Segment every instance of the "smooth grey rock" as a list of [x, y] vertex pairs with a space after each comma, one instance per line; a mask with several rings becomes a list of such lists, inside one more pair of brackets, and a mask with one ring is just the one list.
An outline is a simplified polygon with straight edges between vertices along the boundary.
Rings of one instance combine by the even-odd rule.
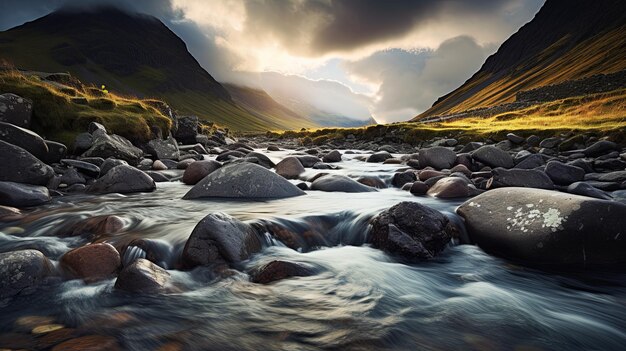
[[69, 168], [65, 170], [64, 170], [62, 175], [60, 178], [60, 183], [65, 184], [69, 186], [76, 184], [84, 184], [86, 183], [86, 179], [80, 174], [76, 168]]
[[101, 171], [99, 167], [91, 163], [79, 160], [69, 159], [62, 159], [61, 162], [62, 164], [73, 167], [80, 171], [82, 173], [87, 175], [91, 177], [98, 177]]
[[101, 157], [105, 159], [110, 157], [124, 160], [133, 166], [137, 165], [143, 156], [142, 150], [132, 145], [132, 143], [126, 139], [118, 135], [109, 135], [103, 134], [95, 137], [92, 146], [81, 155], [84, 157]]
[[75, 137], [74, 144], [74, 151], [77, 153], [81, 153], [91, 148], [93, 144], [94, 139], [93, 136], [89, 133], [85, 132], [79, 134]]
[[561, 143], [562, 139], [557, 137], [552, 137], [554, 138], [547, 138], [543, 140], [539, 143], [539, 147], [544, 148], [552, 149], [555, 148]]
[[519, 188], [504, 188], [486, 192], [464, 203], [457, 209], [457, 213], [463, 217], [471, 240], [489, 253], [531, 265], [556, 265], [576, 267], [601, 266], [616, 267], [626, 262], [626, 236], [623, 231], [626, 226], [626, 205], [613, 201], [599, 200], [593, 198], [546, 190]]
[[433, 209], [415, 202], [402, 202], [377, 215], [371, 221], [371, 228], [368, 241], [375, 247], [389, 253], [411, 261], [415, 261], [433, 258], [445, 249], [452, 236], [452, 227], [447, 217]]
[[549, 161], [546, 166], [545, 172], [552, 180], [555, 184], [564, 185], [568, 185], [575, 182], [581, 181], [584, 179], [585, 171], [581, 168], [565, 164], [558, 161]]
[[525, 142], [526, 140], [526, 139], [513, 133], [508, 133], [506, 136], [509, 141], [515, 144], [521, 144]]
[[378, 191], [376, 189], [362, 184], [344, 175], [332, 174], [328, 174], [314, 180], [311, 185], [311, 190], [316, 190], [328, 192], [345, 192], [349, 193], [370, 192]]
[[30, 130], [8, 123], [0, 122], [0, 139], [6, 142], [22, 148], [41, 160], [45, 159], [49, 151], [46, 143], [39, 135]]
[[323, 162], [330, 163], [332, 163], [341, 162], [342, 158], [342, 157], [341, 153], [337, 150], [333, 150], [327, 154], [322, 158]]
[[581, 151], [588, 157], [596, 157], [618, 149], [616, 143], [610, 141], [602, 140], [596, 142], [583, 150]]
[[194, 186], [182, 199], [193, 199], [207, 197], [236, 198], [283, 198], [304, 195], [305, 193], [287, 180], [279, 175], [253, 163], [239, 163], [226, 165], [208, 175]]
[[454, 164], [456, 160], [456, 153], [453, 151], [444, 147], [433, 147], [420, 150], [418, 159], [420, 167], [427, 167], [429, 166], [439, 170], [444, 169], [448, 169], [455, 165]]
[[182, 181], [186, 184], [190, 185], [194, 185], [207, 176], [211, 173], [218, 169], [222, 166], [219, 162], [212, 160], [204, 160], [200, 161], [195, 161], [188, 165], [183, 174]]
[[553, 189], [554, 185], [551, 179], [542, 171], [533, 169], [511, 169], [497, 168], [492, 171], [493, 175], [489, 184], [488, 183], [488, 188], [510, 187], [523, 187], [547, 189]]
[[298, 158], [292, 156], [288, 156], [282, 160], [277, 164], [275, 169], [276, 173], [285, 178], [290, 179], [298, 179], [299, 175], [305, 172], [305, 169]]
[[0, 284], [2, 287], [0, 290], [0, 299], [12, 297], [19, 294], [24, 295], [31, 293], [40, 285], [51, 271], [52, 266], [48, 259], [39, 251], [35, 250], [21, 250], [9, 252], [0, 253]]
[[35, 157], [27, 151], [19, 147], [0, 140], [0, 181], [8, 181], [31, 184], [38, 185], [47, 185], [50, 180], [54, 175], [53, 169]]
[[302, 156], [297, 156], [298, 161], [299, 160], [303, 167], [308, 168], [310, 168], [317, 163], [322, 161], [321, 159], [315, 156], [309, 155], [300, 155]]
[[44, 140], [48, 148], [48, 153], [41, 160], [47, 164], [59, 163], [61, 159], [65, 158], [67, 151], [67, 147], [63, 144], [54, 141]]
[[393, 157], [389, 152], [385, 151], [380, 151], [371, 155], [367, 158], [366, 162], [371, 163], [378, 163], [383, 162], [388, 159]]
[[600, 190], [596, 188], [591, 185], [584, 182], [576, 182], [571, 184], [567, 188], [567, 192], [578, 195], [592, 197], [600, 199], [610, 200], [611, 196], [607, 192]]
[[507, 168], [511, 168], [515, 165], [512, 156], [508, 153], [491, 145], [486, 145], [481, 147], [472, 153], [472, 157], [476, 160], [484, 164], [494, 168], [497, 167]]
[[[475, 196], [481, 192], [476, 187], [465, 179], [458, 177], [448, 177], [439, 180], [431, 187], [428, 189], [427, 194], [434, 197], [441, 198], [455, 198]], [[418, 194], [418, 188], [414, 189]]]
[[122, 165], [129, 165], [126, 161], [113, 158], [107, 158], [104, 162], [100, 168], [100, 172], [99, 177], [101, 177], [105, 175], [108, 171], [117, 166]]
[[171, 290], [171, 275], [164, 269], [146, 259], [140, 258], [122, 269], [115, 283], [115, 288], [121, 290], [134, 293], [154, 294], [167, 292]]
[[156, 190], [156, 185], [154, 181], [149, 175], [138, 169], [128, 165], [120, 165], [111, 169], [102, 177], [97, 180], [89, 187], [88, 192], [101, 194], [108, 193], [121, 193], [150, 192]]
[[251, 152], [246, 155], [246, 157], [253, 157], [257, 159], [258, 160], [258, 164], [268, 169], [275, 167], [274, 163], [270, 158], [263, 154], [258, 152]]
[[30, 100], [11, 93], [0, 94], [0, 121], [9, 123], [24, 128], [30, 128], [31, 124], [32, 110], [33, 102]]
[[38, 206], [49, 202], [51, 198], [48, 189], [43, 186], [38, 186], [34, 185], [0, 181], [0, 205], [22, 208], [25, 207]]
[[540, 167], [546, 164], [545, 160], [543, 155], [538, 154], [533, 154], [526, 157], [514, 166], [516, 167], [514, 168], [523, 169], [533, 169], [539, 167]]
[[407, 171], [403, 172], [395, 172], [392, 178], [392, 184], [394, 187], [401, 188], [407, 183], [411, 183], [417, 180], [417, 178], [416, 174], [412, 171]]
[[182, 255], [183, 264], [188, 268], [222, 262], [233, 263], [239, 262], [247, 259], [253, 254], [261, 250], [262, 246], [261, 241], [251, 226], [232, 217], [223, 213], [213, 213], [203, 218], [195, 227], [185, 245]]

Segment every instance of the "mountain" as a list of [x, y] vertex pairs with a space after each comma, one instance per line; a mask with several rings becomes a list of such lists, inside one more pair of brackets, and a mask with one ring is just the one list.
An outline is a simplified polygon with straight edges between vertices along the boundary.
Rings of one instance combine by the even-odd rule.
[[547, 0], [535, 17], [501, 45], [497, 52], [489, 57], [478, 72], [457, 89], [437, 100], [430, 109], [419, 115], [414, 120], [440, 115], [459, 113], [467, 110], [498, 105], [515, 101], [517, 92], [589, 77], [598, 74], [608, 74], [626, 69], [626, 0]]
[[371, 116], [366, 120], [360, 120], [343, 116], [339, 114], [322, 110], [300, 99], [296, 99], [286, 95], [282, 95], [274, 92], [274, 98], [282, 104], [291, 110], [302, 116], [316, 125], [323, 127], [358, 127], [377, 124], [377, 121]]
[[299, 123], [289, 121], [288, 114], [275, 119], [270, 115], [254, 112], [234, 101], [227, 89], [206, 72], [188, 51], [185, 43], [157, 18], [145, 15], [128, 13], [112, 7], [103, 7], [87, 11], [64, 9], [0, 33], [0, 58], [7, 60], [17, 67], [30, 70], [50, 72], [68, 72], [85, 82], [90, 82], [98, 86], [105, 85], [109, 91], [141, 97], [155, 97], [166, 101], [180, 114], [195, 114], [206, 120], [215, 122], [235, 130], [253, 130], [284, 129]]

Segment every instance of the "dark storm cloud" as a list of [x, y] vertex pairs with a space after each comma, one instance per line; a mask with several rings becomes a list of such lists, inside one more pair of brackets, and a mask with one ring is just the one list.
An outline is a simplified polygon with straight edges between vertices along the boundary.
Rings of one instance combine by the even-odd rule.
[[296, 48], [300, 54], [311, 55], [320, 55], [328, 52], [350, 50], [366, 45], [402, 36], [420, 26], [423, 22], [435, 20], [441, 15], [462, 17], [477, 14], [502, 14], [503, 10], [513, 3], [519, 3], [519, 0], [480, 0], [466, 1], [444, 0], [313, 0], [309, 1], [291, 0], [247, 0], [246, 7], [248, 16], [247, 23], [249, 30], [270, 32], [291, 48]]

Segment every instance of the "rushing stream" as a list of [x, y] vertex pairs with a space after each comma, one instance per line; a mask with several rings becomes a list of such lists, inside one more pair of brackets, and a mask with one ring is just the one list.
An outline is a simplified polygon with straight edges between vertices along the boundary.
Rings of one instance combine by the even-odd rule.
[[[455, 221], [454, 209], [463, 201], [443, 201], [428, 197], [417, 197], [396, 188], [357, 194], [308, 191], [306, 196], [268, 201], [181, 200], [190, 187], [179, 182], [159, 183], [156, 192], [144, 194], [92, 196], [80, 195], [63, 197], [29, 215], [27, 221], [0, 223], [0, 252], [34, 247], [55, 261], [70, 249], [86, 243], [84, 238], [55, 235], [69, 224], [96, 215], [117, 215], [125, 221], [124, 231], [111, 236], [98, 238], [121, 249], [134, 239], [150, 239], [160, 257], [160, 265], [167, 266], [181, 292], [152, 296], [121, 293], [113, 289], [114, 279], [88, 284], [80, 280], [55, 281], [32, 295], [18, 297], [0, 306], [0, 331], [12, 332], [16, 318], [27, 316], [50, 316], [63, 325], [117, 338], [124, 348], [134, 350], [155, 350], [172, 340], [192, 350], [263, 350], [368, 349], [431, 350], [476, 349], [481, 350], [621, 350], [626, 344], [626, 274], [604, 272], [566, 273], [546, 272], [520, 267], [486, 254], [478, 247], [467, 245], [451, 246], [436, 260], [417, 264], [401, 263], [380, 251], [364, 245], [368, 219], [376, 213], [401, 201], [416, 201], [440, 210]], [[188, 271], [174, 269], [182, 247], [196, 224], [206, 215], [219, 210], [246, 221], [267, 221], [293, 226], [320, 221], [326, 222], [328, 247], [295, 251], [270, 238], [266, 249], [223, 278], [203, 269]], [[318, 275], [286, 279], [269, 285], [252, 284], [245, 272], [277, 259], [308, 263], [319, 271]], [[354, 155], [345, 155], [340, 170], [329, 171], [307, 170], [307, 176], [322, 172], [334, 172], [352, 176], [370, 174], [389, 180], [395, 171], [406, 166], [374, 164], [353, 160]], [[146, 254], [140, 248], [130, 248], [123, 253], [124, 261]], [[287, 152], [273, 152], [268, 155], [278, 162]]]

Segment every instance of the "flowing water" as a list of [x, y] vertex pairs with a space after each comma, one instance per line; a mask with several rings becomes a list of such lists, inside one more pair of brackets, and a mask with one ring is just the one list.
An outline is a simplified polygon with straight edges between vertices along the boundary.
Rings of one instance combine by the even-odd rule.
[[[452, 245], [436, 260], [417, 264], [401, 263], [380, 251], [364, 245], [368, 219], [378, 212], [401, 201], [416, 201], [438, 209], [455, 221], [454, 209], [462, 201], [444, 201], [426, 197], [416, 197], [407, 192], [392, 188], [377, 192], [352, 194], [309, 191], [306, 196], [268, 201], [180, 200], [190, 187], [179, 182], [159, 183], [156, 191], [148, 194], [92, 196], [80, 195], [63, 197], [31, 214], [28, 221], [0, 223], [0, 252], [28, 248], [39, 249], [54, 261], [70, 249], [85, 243], [84, 238], [53, 235], [71, 223], [97, 215], [118, 215], [126, 223], [121, 233], [98, 239], [122, 248], [134, 239], [148, 240], [158, 254], [159, 264], [168, 268], [181, 292], [152, 296], [126, 294], [113, 290], [114, 279], [88, 284], [78, 280], [54, 280], [32, 295], [19, 297], [0, 305], [0, 333], [13, 330], [15, 319], [25, 316], [53, 316], [59, 324], [116, 337], [124, 348], [132, 350], [155, 350], [167, 342], [176, 341], [191, 350], [279, 350], [353, 349], [444, 350], [461, 349], [494, 350], [623, 350], [626, 344], [626, 274], [605, 272], [565, 273], [546, 272], [520, 267], [486, 254], [477, 247], [469, 245]], [[244, 220], [274, 222], [291, 228], [324, 221], [325, 246], [296, 251], [268, 238], [268, 247], [223, 278], [206, 269], [183, 271], [174, 269], [184, 243], [198, 221], [216, 210]], [[245, 272], [277, 259], [306, 263], [316, 267], [319, 273], [313, 276], [287, 279], [268, 285], [252, 284]], [[352, 158], [358, 155], [345, 155], [341, 170], [329, 171], [307, 170], [308, 176], [320, 172], [335, 172], [351, 176], [376, 175], [388, 181], [400, 165], [369, 164]], [[124, 251], [124, 261], [145, 256], [146, 252], [136, 246]], [[287, 152], [274, 152], [269, 155], [278, 162]]]

